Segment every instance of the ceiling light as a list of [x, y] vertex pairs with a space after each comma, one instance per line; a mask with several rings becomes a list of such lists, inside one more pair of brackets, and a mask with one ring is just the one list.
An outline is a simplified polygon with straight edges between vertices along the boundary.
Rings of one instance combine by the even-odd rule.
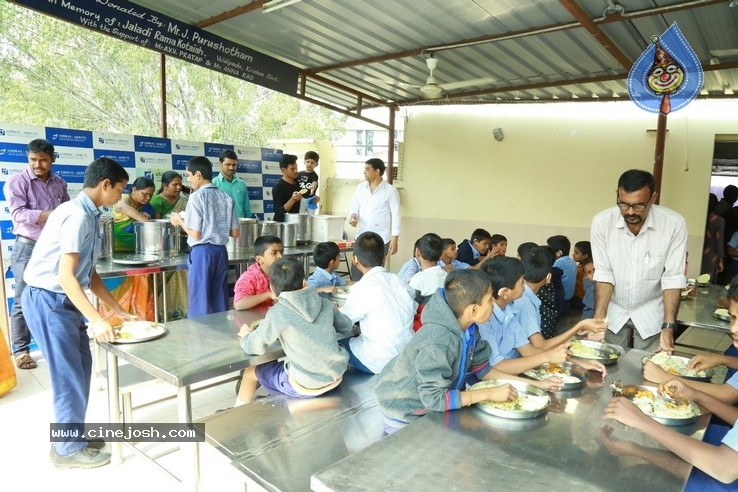
[[266, 14], [280, 9], [299, 2], [302, 0], [271, 0], [263, 5], [262, 12]]

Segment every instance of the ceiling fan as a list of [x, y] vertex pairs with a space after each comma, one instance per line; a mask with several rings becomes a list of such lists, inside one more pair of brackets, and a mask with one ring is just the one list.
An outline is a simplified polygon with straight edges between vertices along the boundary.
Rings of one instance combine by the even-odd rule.
[[[421, 95], [424, 99], [439, 99], [447, 92], [468, 87], [489, 85], [497, 80], [494, 78], [486, 78], [472, 79], [463, 81], [446, 83], [439, 83], [434, 74], [434, 72], [438, 64], [439, 60], [431, 54], [425, 58], [426, 65], [429, 71], [429, 75], [424, 85], [411, 84], [400, 82], [393, 82], [396, 85], [420, 91]], [[389, 83], [385, 80], [382, 80], [383, 83]]]

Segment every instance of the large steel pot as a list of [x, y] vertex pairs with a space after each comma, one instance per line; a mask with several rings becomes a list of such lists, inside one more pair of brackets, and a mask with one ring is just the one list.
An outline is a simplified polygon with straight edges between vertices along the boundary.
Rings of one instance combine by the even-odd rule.
[[280, 231], [279, 222], [273, 221], [264, 221], [259, 224], [259, 229], [260, 231], [259, 236], [264, 236], [268, 235], [280, 237]]
[[310, 221], [310, 216], [306, 213], [287, 213], [285, 216], [285, 222], [297, 224], [297, 234], [296, 239], [298, 244], [305, 244], [311, 240]]
[[280, 237], [284, 248], [285, 247], [297, 247], [297, 228], [298, 224], [294, 223], [282, 222], [284, 223], [280, 223]]
[[252, 249], [255, 240], [259, 234], [259, 225], [257, 220], [252, 218], [238, 218], [239, 234], [238, 239], [230, 238], [227, 247], [228, 252], [236, 254], [241, 253], [246, 253]]
[[101, 216], [98, 225], [99, 229], [98, 234], [101, 239], [101, 243], [98, 258], [99, 261], [109, 261], [113, 259], [114, 245], [114, 232], [113, 225], [114, 221], [112, 216]]
[[174, 256], [178, 256], [180, 249], [180, 228], [174, 225], [167, 219], [154, 220], [139, 222], [141, 221], [134, 222], [135, 241], [135, 253], [145, 255], [153, 255], [161, 257]]

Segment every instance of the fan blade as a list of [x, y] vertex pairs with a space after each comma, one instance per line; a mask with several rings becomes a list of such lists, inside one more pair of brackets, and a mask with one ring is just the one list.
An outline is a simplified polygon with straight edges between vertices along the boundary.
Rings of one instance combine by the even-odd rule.
[[483, 86], [487, 86], [497, 82], [497, 78], [480, 78], [478, 79], [474, 79], [463, 81], [446, 83], [440, 84], [441, 88], [446, 91], [451, 91], [468, 87]]
[[395, 80], [373, 77], [367, 77], [365, 80], [391, 87], [399, 87], [411, 89], [416, 90], [420, 89], [422, 86], [415, 84], [410, 84]]

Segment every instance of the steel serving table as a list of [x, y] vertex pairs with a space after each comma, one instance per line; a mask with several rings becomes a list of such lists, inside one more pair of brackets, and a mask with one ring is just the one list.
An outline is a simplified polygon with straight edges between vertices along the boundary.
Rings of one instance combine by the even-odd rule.
[[[159, 339], [133, 344], [100, 344], [107, 353], [107, 374], [110, 423], [121, 423], [118, 359], [123, 359], [130, 364], [175, 387], [179, 423], [192, 423], [191, 385], [239, 371], [245, 368], [283, 357], [284, 353], [279, 345], [259, 356], [244, 353], [238, 341], [237, 334], [241, 325], [263, 318], [266, 310], [256, 310], [223, 312], [165, 323], [169, 333]], [[181, 443], [180, 448], [193, 465], [185, 470], [188, 475], [183, 481], [189, 483], [191, 489], [196, 490], [199, 482], [199, 453], [198, 442]], [[122, 459], [122, 443], [114, 441], [111, 445], [113, 463], [120, 463]]]
[[729, 332], [730, 323], [715, 317], [713, 312], [717, 309], [719, 299], [725, 296], [726, 290], [724, 286], [711, 284], [704, 287], [697, 287], [694, 297], [690, 296], [681, 300], [677, 316], [677, 323], [685, 326], [715, 330], [723, 332]]
[[[675, 455], [667, 452], [644, 434], [616, 422], [602, 419], [604, 408], [611, 397], [610, 383], [620, 378], [624, 384], [642, 383], [641, 359], [646, 352], [631, 349], [614, 366], [608, 366], [609, 373], [605, 384], [594, 372], [583, 392], [569, 395], [558, 393], [546, 416], [528, 420], [506, 420], [469, 408], [443, 413], [432, 412], [397, 432], [313, 475], [311, 482], [312, 491], [448, 490], [485, 491], [503, 489], [510, 491], [545, 490], [567, 492], [572, 490], [623, 491], [680, 491], [690, 467]], [[680, 431], [700, 440], [709, 416], [704, 414], [695, 424], [686, 426]], [[603, 425], [612, 428], [612, 434], [603, 433]]]

